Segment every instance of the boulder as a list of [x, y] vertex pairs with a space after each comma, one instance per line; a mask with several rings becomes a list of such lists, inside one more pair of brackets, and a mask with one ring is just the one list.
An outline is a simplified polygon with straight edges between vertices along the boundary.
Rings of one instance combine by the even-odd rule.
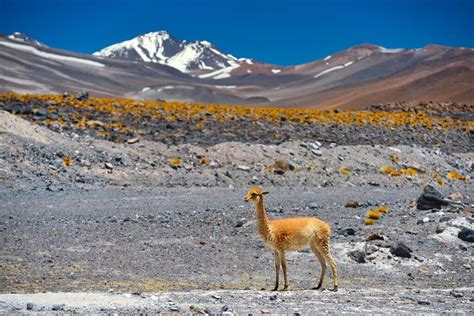
[[349, 257], [358, 263], [366, 263], [365, 254], [363, 251], [359, 250], [355, 250], [348, 253], [348, 255]]
[[395, 243], [390, 246], [390, 251], [393, 255], [404, 258], [411, 258], [411, 254], [412, 250], [402, 242], [399, 242]]
[[462, 228], [462, 229], [458, 234], [458, 238], [464, 241], [469, 242], [474, 242], [474, 230], [467, 228]]
[[443, 199], [443, 198], [440, 192], [430, 185], [427, 185], [424, 189], [424, 190], [422, 194], [417, 200], [417, 209], [420, 210], [440, 209], [444, 206], [448, 206], [449, 202]]

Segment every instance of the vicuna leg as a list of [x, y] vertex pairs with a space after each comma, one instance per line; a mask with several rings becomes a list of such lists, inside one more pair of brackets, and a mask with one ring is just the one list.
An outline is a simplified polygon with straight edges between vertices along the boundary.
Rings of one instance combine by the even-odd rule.
[[285, 255], [286, 254], [282, 251], [280, 256], [281, 258], [281, 262], [283, 270], [284, 276], [284, 287], [283, 289], [284, 291], [288, 289], [288, 285], [287, 270], [287, 265]]
[[275, 265], [275, 269], [276, 277], [275, 286], [273, 290], [274, 291], [278, 290], [279, 284], [279, 280], [280, 262], [281, 260], [280, 255], [276, 250], [274, 253]]
[[329, 252], [326, 255], [326, 257], [328, 260], [332, 270], [333, 276], [334, 287], [333, 287], [332, 291], [336, 291], [338, 290], [337, 277], [337, 267], [335, 262], [333, 258]]
[[320, 279], [318, 285], [313, 289], [320, 289], [323, 283], [326, 271], [326, 262], [323, 256], [318, 249], [314, 241], [311, 245], [311, 248], [313, 252], [319, 261], [321, 266], [321, 272]]
[[337, 291], [338, 287], [337, 282], [337, 267], [335, 262], [329, 251], [329, 247], [328, 240], [324, 241], [321, 241], [321, 245], [320, 248], [321, 252], [328, 261], [331, 268], [332, 269], [334, 286], [332, 290], [333, 291]]

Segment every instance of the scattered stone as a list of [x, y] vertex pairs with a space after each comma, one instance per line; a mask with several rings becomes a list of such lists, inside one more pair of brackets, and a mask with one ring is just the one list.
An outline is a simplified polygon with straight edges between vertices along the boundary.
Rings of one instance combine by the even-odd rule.
[[198, 242], [202, 245], [204, 245], [208, 244], [208, 241], [207, 240], [201, 240]]
[[442, 196], [440, 192], [430, 185], [427, 185], [424, 189], [423, 193], [422, 194], [417, 200], [417, 209], [421, 210], [440, 209], [444, 206], [450, 205], [449, 204], [449, 202], [445, 201]]
[[451, 290], [450, 293], [450, 295], [456, 298], [460, 298], [464, 296], [462, 292], [457, 290]]
[[347, 236], [351, 236], [355, 235], [355, 230], [353, 228], [347, 227], [345, 228], [343, 228], [339, 230], [339, 233], [342, 235]]
[[277, 295], [275, 294], [270, 296], [270, 300], [273, 301], [277, 299]]
[[139, 139], [137, 138], [132, 138], [127, 140], [127, 144], [133, 144], [139, 142]]
[[289, 162], [288, 160], [288, 166], [291, 171], [295, 171], [295, 170], [299, 169], [298, 163], [297, 165], [296, 162], [290, 160]]
[[310, 143], [306, 144], [308, 145], [308, 149], [309, 148], [312, 150], [319, 150], [321, 146], [321, 143], [317, 142], [318, 143]]
[[462, 230], [458, 233], [458, 238], [464, 241], [469, 242], [474, 242], [474, 230], [467, 228], [463, 227], [465, 228], [460, 229]]
[[271, 310], [267, 309], [262, 309], [261, 312], [261, 314], [271, 314]]
[[211, 296], [213, 299], [220, 300], [222, 299], [222, 297], [215, 294]]
[[446, 227], [443, 225], [438, 225], [436, 228], [435, 232], [438, 234], [439, 234], [445, 231]]
[[77, 93], [75, 97], [76, 97], [76, 99], [80, 101], [84, 101], [89, 99], [89, 93], [86, 91], [81, 91]]
[[431, 221], [429, 217], [424, 217], [424, 218], [417, 221], [417, 225], [419, 225], [427, 223]]
[[405, 258], [411, 258], [411, 254], [412, 250], [402, 242], [398, 242], [393, 244], [390, 246], [390, 252], [394, 255], [398, 257]]
[[50, 184], [50, 186], [49, 184], [46, 188], [46, 190], [53, 192], [58, 192], [63, 190], [63, 188], [55, 186]]
[[345, 207], [348, 208], [357, 208], [359, 206], [359, 202], [358, 200], [354, 198], [351, 198], [346, 202]]
[[225, 312], [229, 310], [229, 306], [227, 305], [223, 305], [221, 309], [222, 312]]
[[168, 309], [171, 311], [178, 312], [182, 311], [181, 310], [179, 306], [174, 306], [176, 305], [172, 306]]
[[471, 270], [472, 268], [472, 266], [468, 263], [466, 263], [462, 265], [462, 267], [468, 270]]
[[358, 263], [366, 263], [365, 254], [366, 253], [360, 250], [355, 250], [353, 251], [348, 252], [348, 256], [352, 259]]
[[429, 301], [423, 300], [419, 300], [416, 302], [420, 305], [430, 305], [431, 303]]
[[322, 151], [318, 149], [311, 149], [311, 151], [314, 155], [318, 156], [322, 156]]
[[63, 311], [65, 307], [65, 304], [56, 304], [52, 306], [52, 310], [55, 311]]
[[463, 199], [463, 197], [461, 193], [457, 192], [451, 194], [447, 197], [451, 200], [456, 201], [462, 201]]
[[238, 170], [247, 171], [247, 172], [250, 171], [251, 168], [249, 166], [243, 165], [238, 165], [237, 168]]
[[102, 127], [106, 126], [105, 125], [102, 121], [96, 120], [90, 120], [86, 122], [86, 124], [88, 127], [92, 127], [93, 128], [97, 126]]
[[104, 164], [106, 169], [113, 170], [114, 167], [111, 163], [107, 162]]
[[338, 145], [337, 144], [333, 142], [334, 143], [330, 143], [329, 146], [330, 148], [334, 148]]
[[243, 226], [246, 222], [246, 220], [247, 219], [243, 218], [239, 220], [238, 221], [235, 226], [236, 227], [238, 228]]
[[315, 202], [311, 202], [308, 207], [312, 210], [315, 210], [320, 208], [320, 205]]
[[379, 232], [375, 232], [377, 233], [373, 233], [369, 234], [366, 240], [370, 241], [373, 240], [380, 240], [387, 241], [388, 239], [388, 237], [381, 233]]
[[442, 216], [439, 220], [440, 224], [442, 222], [446, 222], [451, 220], [455, 218], [452, 216]]
[[29, 310], [37, 310], [37, 308], [36, 304], [30, 302], [28, 303], [27, 304], [26, 309]]

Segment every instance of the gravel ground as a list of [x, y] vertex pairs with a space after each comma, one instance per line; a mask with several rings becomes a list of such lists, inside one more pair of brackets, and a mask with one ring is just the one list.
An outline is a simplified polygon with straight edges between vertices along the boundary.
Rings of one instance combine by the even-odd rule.
[[[212, 145], [183, 143], [171, 145], [142, 139], [128, 143], [115, 143], [81, 134], [52, 131], [0, 110], [0, 313], [50, 313], [54, 310], [84, 313], [117, 312], [187, 312], [215, 314], [226, 313], [401, 313], [472, 313], [474, 301], [472, 265], [474, 244], [457, 237], [462, 228], [473, 229], [473, 157], [471, 135], [466, 133], [445, 134], [445, 144], [454, 139], [462, 139], [463, 152], [444, 151], [452, 145], [440, 146], [400, 145], [320, 142], [316, 139], [294, 140], [280, 143], [222, 142]], [[274, 281], [273, 256], [258, 236], [253, 206], [243, 203], [244, 192], [254, 185], [262, 185], [272, 193], [265, 198], [270, 218], [316, 216], [330, 223], [332, 228], [331, 248], [339, 270], [339, 293], [308, 290], [316, 285], [320, 269], [314, 256], [308, 249], [288, 254], [290, 292], [268, 292]], [[416, 201], [426, 184], [432, 184], [446, 197], [454, 193], [464, 207], [422, 211], [416, 209]], [[387, 206], [389, 211], [372, 226], [365, 226], [367, 210]], [[410, 172], [394, 177], [379, 172], [381, 167]], [[356, 207], [345, 207], [350, 198], [357, 200]], [[331, 277], [329, 270], [324, 286], [330, 287]]]
[[[270, 218], [297, 216], [316, 216], [329, 222], [333, 228], [331, 246], [340, 274], [340, 293], [332, 295], [328, 292], [306, 291], [316, 285], [319, 268], [313, 255], [307, 250], [288, 254], [290, 292], [277, 294], [276, 299], [263, 289], [270, 289], [273, 283], [273, 257], [258, 236], [255, 224], [255, 210], [241, 201], [246, 190], [197, 188], [153, 189], [102, 189], [87, 191], [44, 192], [2, 191], [0, 198], [4, 201], [1, 212], [1, 284], [4, 293], [73, 292], [109, 292], [95, 305], [82, 306], [64, 299], [67, 308], [81, 312], [116, 309], [122, 311], [174, 311], [168, 297], [184, 312], [192, 305], [212, 309], [228, 304], [230, 310], [240, 313], [269, 308], [271, 312], [350, 311], [354, 312], [385, 311], [471, 311], [473, 306], [472, 267], [473, 245], [456, 237], [462, 227], [473, 228], [472, 210], [417, 211], [411, 206], [421, 190], [365, 187], [345, 188], [280, 188], [269, 188], [271, 194], [266, 198]], [[0, 296], [5, 311], [26, 310], [24, 303], [28, 299], [47, 310], [62, 296], [58, 294], [47, 304], [41, 296]], [[377, 206], [383, 204], [389, 207], [389, 213], [372, 226], [365, 226], [362, 220], [370, 205]], [[387, 239], [369, 242], [366, 263], [359, 263], [350, 258], [349, 251], [364, 249], [367, 235], [380, 231]], [[143, 301], [144, 305], [121, 307], [105, 301], [125, 299], [116, 293], [136, 293], [134, 300]], [[391, 254], [388, 248], [397, 241], [405, 243], [413, 252], [411, 258], [401, 258]], [[466, 203], [472, 203], [473, 189], [466, 187], [461, 191]], [[351, 198], [357, 198], [363, 206], [356, 208], [345, 208], [345, 202]], [[213, 293], [224, 298], [222, 302], [208, 297]], [[453, 298], [452, 289], [461, 292], [462, 297]], [[439, 225], [445, 227], [442, 233], [436, 233]], [[353, 235], [347, 234], [347, 227], [355, 230]], [[330, 287], [330, 278], [326, 278], [325, 285]], [[310, 302], [320, 301], [316, 306]]]

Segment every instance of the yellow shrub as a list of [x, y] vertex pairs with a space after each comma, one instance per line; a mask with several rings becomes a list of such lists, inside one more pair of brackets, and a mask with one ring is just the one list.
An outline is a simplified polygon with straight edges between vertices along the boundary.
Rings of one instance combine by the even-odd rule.
[[400, 170], [401, 173], [405, 175], [416, 176], [417, 176], [417, 170], [413, 168], [408, 168]]
[[340, 168], [340, 173], [344, 175], [349, 176], [351, 175], [350, 170], [347, 168], [342, 168], [341, 170]]
[[462, 175], [455, 171], [452, 171], [447, 174], [447, 178], [453, 180], [457, 180], [466, 181], [467, 179], [467, 177]]
[[387, 214], [389, 210], [389, 208], [385, 206], [382, 206], [378, 208], [378, 211], [382, 213]]
[[364, 222], [366, 226], [367, 225], [371, 225], [375, 224], [376, 220], [369, 218], [365, 218]]
[[402, 173], [398, 171], [397, 171], [390, 167], [382, 167], [378, 170], [380, 170], [380, 172], [391, 176], [393, 177], [397, 177], [402, 175]]
[[171, 158], [169, 161], [172, 166], [180, 166], [182, 164], [182, 160], [180, 158], [176, 157], [175, 158]]
[[367, 214], [367, 218], [376, 220], [380, 218], [381, 216], [381, 212], [377, 211], [379, 210], [374, 210], [370, 209]]
[[69, 167], [72, 166], [73, 162], [73, 159], [67, 156], [63, 156], [65, 157], [62, 157], [63, 162], [65, 166]]

